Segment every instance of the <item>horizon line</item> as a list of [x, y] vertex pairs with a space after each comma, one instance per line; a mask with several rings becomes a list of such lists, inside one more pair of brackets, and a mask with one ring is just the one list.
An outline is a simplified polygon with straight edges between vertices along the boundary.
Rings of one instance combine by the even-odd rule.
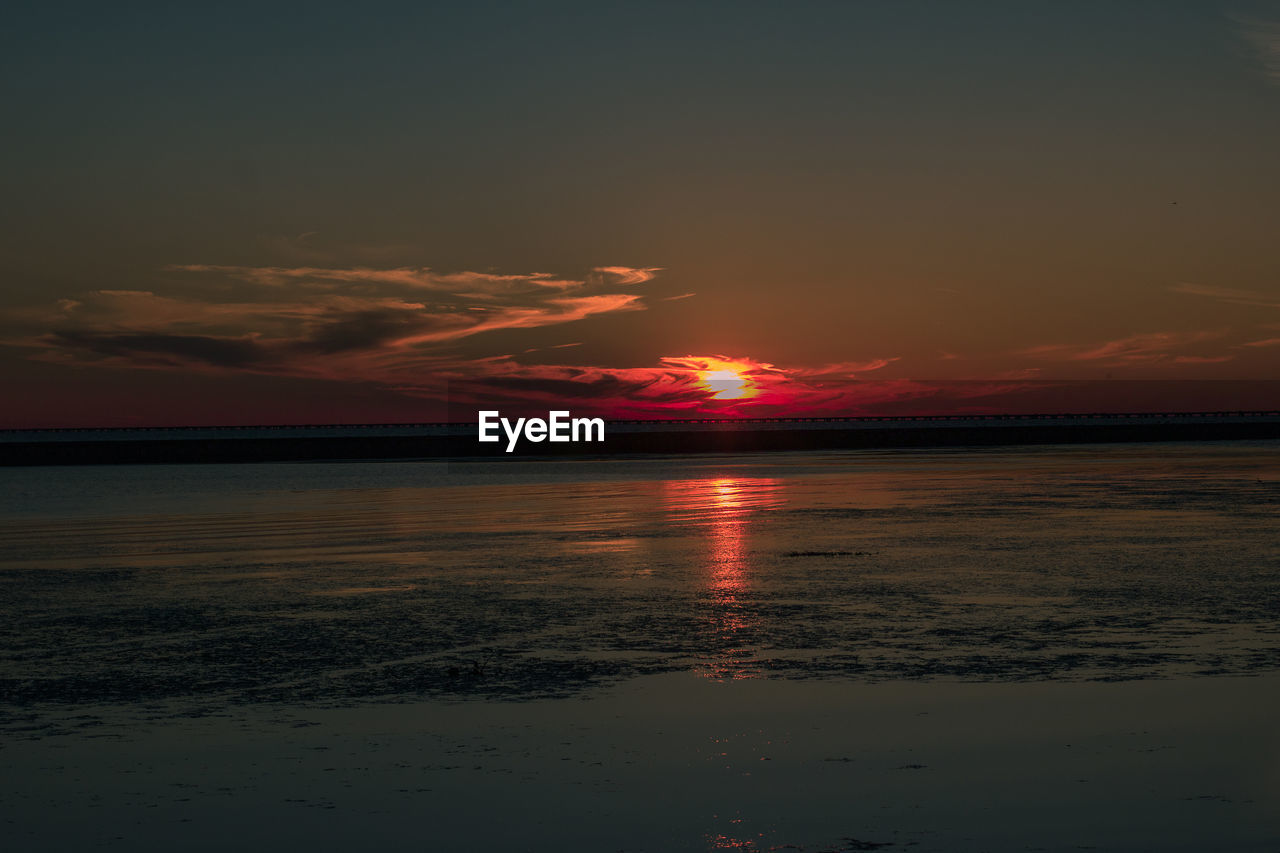
[[[1079, 412], [932, 414], [814, 416], [663, 418], [620, 418], [597, 415], [608, 424], [642, 425], [647, 424], [805, 423], [840, 423], [906, 421], [974, 421], [1124, 418], [1143, 418], [1280, 417], [1280, 409], [1250, 409], [1203, 411], [1171, 411], [1166, 409], [1155, 411], [1106, 412], [1099, 411]], [[49, 427], [0, 427], [0, 434], [22, 433], [201, 430], [236, 431], [243, 430], [370, 429], [479, 426], [477, 421], [420, 421], [422, 422], [250, 424], [215, 425], [210, 424]]]

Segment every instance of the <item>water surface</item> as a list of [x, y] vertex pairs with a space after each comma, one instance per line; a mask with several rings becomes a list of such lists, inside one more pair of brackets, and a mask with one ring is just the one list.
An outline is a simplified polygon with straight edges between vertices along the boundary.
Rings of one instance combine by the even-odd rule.
[[343, 463], [6, 469], [0, 472], [0, 696], [12, 726], [32, 724], [24, 709], [80, 702], [170, 702], [201, 710], [254, 701], [329, 704], [467, 696], [522, 699], [575, 694], [647, 673], [690, 671], [709, 679], [803, 679], [1114, 680], [1265, 672], [1280, 666], [1280, 448], [1274, 443], [1235, 443], [786, 454], [724, 458]]

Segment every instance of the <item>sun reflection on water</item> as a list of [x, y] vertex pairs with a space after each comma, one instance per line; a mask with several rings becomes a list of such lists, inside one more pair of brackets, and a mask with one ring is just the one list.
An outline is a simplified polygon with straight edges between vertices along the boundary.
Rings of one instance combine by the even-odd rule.
[[673, 520], [704, 529], [703, 538], [706, 543], [703, 586], [706, 593], [708, 637], [699, 671], [705, 678], [732, 679], [759, 677], [762, 673], [756, 653], [759, 618], [752, 608], [753, 565], [750, 554], [751, 522], [757, 513], [774, 509], [780, 505], [782, 484], [777, 479], [724, 477], [665, 483], [665, 506]]

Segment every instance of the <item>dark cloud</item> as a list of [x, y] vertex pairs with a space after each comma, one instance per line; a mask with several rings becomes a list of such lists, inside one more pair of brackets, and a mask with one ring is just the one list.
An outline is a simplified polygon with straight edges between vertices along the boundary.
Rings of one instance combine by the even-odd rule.
[[379, 348], [389, 343], [434, 327], [444, 327], [448, 324], [440, 319], [414, 311], [398, 309], [383, 309], [356, 312], [344, 315], [336, 313], [324, 318], [306, 339], [293, 346], [297, 351], [330, 354]]
[[641, 378], [632, 378], [622, 375], [604, 374], [588, 378], [579, 372], [568, 370], [564, 378], [512, 376], [495, 376], [463, 383], [451, 383], [451, 393], [464, 393], [476, 399], [492, 399], [504, 396], [526, 397], [543, 396], [553, 399], [602, 401], [607, 400], [630, 400], [658, 405], [704, 402], [709, 396], [707, 389], [698, 387], [691, 377], [657, 373]]
[[194, 363], [226, 368], [246, 368], [258, 366], [273, 360], [268, 349], [252, 338], [229, 338], [199, 335], [186, 335], [143, 333], [107, 334], [84, 330], [63, 330], [54, 332], [45, 338], [49, 343], [60, 348], [112, 358], [120, 358], [142, 363], [177, 365]]

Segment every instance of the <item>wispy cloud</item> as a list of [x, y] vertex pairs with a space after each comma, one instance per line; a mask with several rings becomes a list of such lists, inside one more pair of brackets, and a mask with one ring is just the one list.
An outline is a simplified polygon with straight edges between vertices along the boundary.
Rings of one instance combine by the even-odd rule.
[[1266, 294], [1251, 290], [1230, 288], [1202, 285], [1191, 283], [1180, 283], [1169, 288], [1174, 292], [1182, 294], [1210, 298], [1227, 303], [1254, 307], [1275, 308], [1280, 308], [1280, 298], [1273, 295]]
[[302, 285], [317, 289], [335, 289], [347, 285], [386, 285], [449, 293], [465, 293], [470, 295], [527, 293], [542, 290], [573, 290], [594, 283], [617, 286], [627, 286], [647, 282], [657, 274], [658, 268], [645, 269], [616, 266], [594, 268], [588, 281], [561, 278], [549, 273], [505, 274], [469, 271], [441, 273], [425, 267], [374, 268], [370, 267], [333, 268], [313, 267], [259, 267], [197, 264], [169, 265], [168, 271], [206, 274], [213, 273], [256, 284], [268, 286]]
[[1195, 364], [1213, 364], [1224, 363], [1233, 360], [1235, 356], [1229, 355], [1207, 356], [1183, 355], [1175, 356], [1172, 360], [1174, 364], [1186, 365]]
[[785, 371], [772, 364], [744, 357], [733, 357], [722, 355], [701, 356], [695, 355], [663, 357], [660, 362], [667, 367], [695, 373], [717, 370], [732, 370], [745, 376], [756, 378], [766, 374], [781, 374]]
[[[1127, 337], [1100, 343], [1082, 345], [1072, 344], [1043, 345], [1023, 350], [1022, 355], [1051, 360], [1082, 362], [1096, 362], [1115, 365], [1132, 364], [1149, 364], [1162, 362], [1193, 363], [1189, 361], [1177, 361], [1178, 349], [1223, 337], [1221, 332], [1200, 331], [1196, 332], [1163, 332], [1136, 334]], [[1180, 356], [1184, 358], [1198, 358], [1202, 364], [1204, 358], [1192, 354]]]
[[1252, 348], [1268, 348], [1280, 346], [1280, 337], [1264, 339], [1242, 343], [1240, 346]]
[[556, 326], [603, 314], [643, 309], [642, 296], [621, 289], [651, 278], [655, 270], [601, 266], [579, 280], [545, 273], [510, 274], [470, 272], [441, 273], [425, 268], [250, 267], [217, 265], [177, 265], [166, 269], [183, 277], [167, 293], [138, 289], [103, 289], [60, 299], [48, 307], [8, 312], [3, 320], [18, 332], [2, 342], [29, 347], [46, 360], [93, 362], [154, 368], [230, 369], [281, 374], [382, 381], [446, 356], [451, 344], [498, 331]]
[[899, 357], [881, 357], [862, 362], [844, 362], [832, 363], [804, 369], [799, 374], [812, 378], [853, 378], [857, 375], [879, 370], [899, 360]]
[[543, 347], [532, 347], [526, 348], [523, 352], [527, 354], [555, 349], [561, 349], [577, 347], [581, 346], [583, 342], [575, 342], [550, 345]]
[[1239, 34], [1250, 47], [1268, 80], [1274, 85], [1280, 85], [1280, 22], [1239, 15], [1233, 16]]
[[658, 267], [642, 268], [637, 268], [621, 266], [596, 267], [593, 272], [600, 276], [610, 278], [618, 285], [633, 285], [645, 283], [653, 279], [662, 268]]

